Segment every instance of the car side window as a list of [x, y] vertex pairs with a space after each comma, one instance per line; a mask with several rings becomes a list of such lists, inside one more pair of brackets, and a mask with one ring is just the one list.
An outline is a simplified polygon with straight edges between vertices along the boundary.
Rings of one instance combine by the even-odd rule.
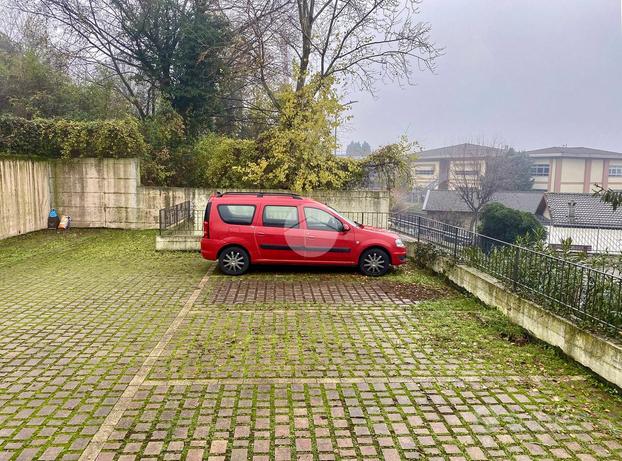
[[253, 221], [256, 207], [253, 205], [226, 205], [222, 204], [217, 207], [221, 219], [227, 224], [246, 225], [250, 225]]
[[321, 209], [309, 207], [304, 207], [304, 214], [307, 228], [313, 230], [318, 230], [338, 232], [343, 231], [343, 224], [335, 217]]
[[290, 228], [295, 228], [299, 227], [298, 211], [296, 206], [288, 206], [266, 205], [263, 210], [263, 226], [269, 227]]

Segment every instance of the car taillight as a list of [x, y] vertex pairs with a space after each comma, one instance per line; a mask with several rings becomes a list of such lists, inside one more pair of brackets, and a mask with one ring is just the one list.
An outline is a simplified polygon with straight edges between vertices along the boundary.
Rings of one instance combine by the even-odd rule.
[[204, 217], [203, 227], [204, 233], [204, 238], [209, 238], [209, 223], [211, 208], [211, 203], [212, 202], [208, 201], [205, 212]]

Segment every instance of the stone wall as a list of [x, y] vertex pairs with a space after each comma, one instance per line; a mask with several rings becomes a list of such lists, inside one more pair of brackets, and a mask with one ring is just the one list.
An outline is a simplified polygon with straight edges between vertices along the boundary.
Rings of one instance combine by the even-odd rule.
[[[186, 201], [192, 201], [197, 209], [203, 209], [214, 190], [207, 189], [164, 187], [145, 187], [140, 185], [140, 162], [136, 159], [84, 159], [41, 161], [0, 159], [0, 205], [0, 238], [6, 237], [45, 228], [49, 211], [53, 206], [61, 213], [72, 217], [73, 225], [77, 227], [98, 227], [140, 229], [158, 228], [159, 209]], [[322, 191], [310, 195], [342, 211], [364, 212], [369, 211], [389, 212], [389, 194], [385, 191]]]
[[[476, 269], [462, 265], [453, 264], [448, 259], [440, 257], [429, 265], [434, 271], [445, 275], [454, 283], [472, 294], [484, 303], [500, 310], [514, 323], [524, 328], [533, 336], [560, 349], [567, 355], [603, 378], [619, 387], [622, 387], [622, 345], [612, 342], [607, 339], [585, 330], [571, 322], [550, 312], [542, 307], [511, 292], [495, 278]], [[416, 242], [407, 242], [411, 253]]]
[[51, 207], [51, 194], [50, 167], [49, 163], [44, 161], [20, 160], [0, 158], [0, 240], [9, 237], [46, 228], [48, 214]]

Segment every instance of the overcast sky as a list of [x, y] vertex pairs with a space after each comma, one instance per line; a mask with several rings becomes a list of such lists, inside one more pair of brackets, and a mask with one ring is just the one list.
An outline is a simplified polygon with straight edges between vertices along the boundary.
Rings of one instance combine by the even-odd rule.
[[343, 149], [350, 140], [366, 140], [374, 147], [395, 141], [402, 133], [417, 140], [426, 148], [483, 140], [528, 149], [558, 145], [582, 146], [622, 151], [622, 43], [621, 0], [423, 0], [421, 18], [431, 23], [433, 40], [446, 51], [438, 60], [436, 73], [415, 73], [416, 86], [401, 87], [391, 83], [378, 85], [375, 98], [367, 94], [348, 94], [347, 99], [358, 100], [349, 113], [354, 117], [338, 134]]

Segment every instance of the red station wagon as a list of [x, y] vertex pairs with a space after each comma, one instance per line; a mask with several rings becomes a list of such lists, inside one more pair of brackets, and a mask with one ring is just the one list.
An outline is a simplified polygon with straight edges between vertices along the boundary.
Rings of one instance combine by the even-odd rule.
[[358, 266], [362, 273], [371, 276], [380, 276], [386, 273], [390, 265], [400, 265], [406, 261], [406, 248], [397, 234], [362, 225], [349, 220], [324, 204], [295, 194], [226, 192], [210, 196], [204, 215], [204, 235], [201, 241], [201, 255], [208, 260], [218, 260], [220, 269], [227, 275], [243, 275], [252, 264], [329, 265]]

